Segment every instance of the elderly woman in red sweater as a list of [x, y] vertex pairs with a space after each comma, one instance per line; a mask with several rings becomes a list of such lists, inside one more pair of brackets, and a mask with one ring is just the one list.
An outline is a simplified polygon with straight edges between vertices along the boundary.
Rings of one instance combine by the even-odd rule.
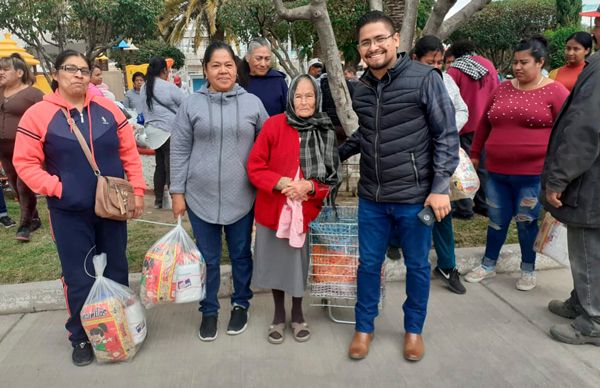
[[285, 293], [292, 295], [291, 327], [294, 339], [300, 342], [308, 341], [311, 332], [303, 317], [302, 304], [308, 269], [308, 242], [306, 235], [308, 224], [319, 215], [324, 198], [328, 195], [330, 188], [338, 183], [340, 162], [335, 144], [335, 132], [331, 121], [326, 114], [318, 112], [321, 96], [316, 82], [309, 75], [301, 75], [292, 80], [289, 91], [286, 111], [268, 119], [263, 126], [248, 159], [248, 175], [251, 182], [258, 190], [255, 204], [256, 240], [253, 287], [272, 289], [274, 304], [274, 317], [268, 331], [268, 342], [275, 344], [283, 343], [286, 317], [284, 303]]
[[568, 94], [567, 89], [561, 84], [543, 76], [541, 72], [547, 57], [546, 41], [541, 37], [522, 41], [514, 49], [512, 67], [516, 79], [503, 82], [491, 97], [476, 133], [471, 151], [471, 158], [476, 168], [484, 145], [486, 154], [486, 166], [489, 173], [485, 188], [488, 207], [489, 221], [485, 254], [481, 265], [467, 274], [464, 279], [469, 282], [476, 282], [495, 276], [495, 267], [512, 218], [516, 221], [522, 258], [521, 275], [516, 284], [517, 290], [528, 291], [536, 286], [535, 266], [536, 254], [532, 248], [538, 232], [540, 178], [552, 127]]

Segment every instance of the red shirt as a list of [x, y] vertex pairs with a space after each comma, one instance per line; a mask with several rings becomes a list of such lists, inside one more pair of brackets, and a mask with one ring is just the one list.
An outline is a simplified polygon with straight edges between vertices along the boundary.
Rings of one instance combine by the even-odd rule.
[[[273, 230], [277, 230], [280, 214], [286, 199], [280, 191], [274, 189], [279, 179], [285, 176], [293, 179], [300, 165], [300, 144], [298, 131], [288, 124], [285, 114], [278, 114], [269, 118], [264, 124], [250, 153], [247, 164], [249, 180], [257, 189], [255, 208], [255, 219], [257, 223]], [[314, 194], [310, 195], [308, 200], [303, 202], [304, 231], [308, 230], [308, 224], [317, 217], [321, 209], [323, 200], [329, 194], [329, 186], [312, 179], [315, 189]]]
[[572, 90], [580, 74], [585, 66], [586, 62], [582, 61], [579, 65], [573, 66], [566, 65], [557, 69], [552, 71], [549, 76], [550, 78], [554, 79], [562, 84], [570, 91]]
[[457, 68], [451, 67], [447, 69], [447, 73], [453, 78], [459, 88], [461, 96], [468, 107], [469, 117], [467, 122], [460, 131], [460, 135], [464, 135], [470, 133], [475, 132], [485, 110], [485, 105], [489, 98], [499, 85], [498, 74], [492, 62], [483, 57], [475, 55], [470, 57], [486, 68], [489, 72], [484, 77], [479, 80], [475, 80]]
[[504, 81], [489, 100], [472, 145], [471, 154], [472, 159], [480, 159], [484, 143], [486, 154], [485, 167], [490, 172], [509, 175], [541, 175], [552, 126], [569, 92], [561, 83], [554, 82], [536, 89], [524, 91], [516, 89], [510, 81]]

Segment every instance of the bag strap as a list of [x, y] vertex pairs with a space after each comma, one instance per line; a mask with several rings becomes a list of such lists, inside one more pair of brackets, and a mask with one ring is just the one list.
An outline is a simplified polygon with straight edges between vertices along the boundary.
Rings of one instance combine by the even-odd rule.
[[96, 176], [100, 176], [101, 174], [99, 169], [92, 155], [91, 151], [82, 134], [79, 128], [75, 122], [70, 116], [65, 108], [61, 108], [62, 111], [72, 131], [75, 135], [93, 171]]
[[167, 105], [163, 103], [155, 96], [153, 96], [154, 101], [155, 100], [162, 106], [171, 112], [176, 115], [177, 113], [178, 112]]

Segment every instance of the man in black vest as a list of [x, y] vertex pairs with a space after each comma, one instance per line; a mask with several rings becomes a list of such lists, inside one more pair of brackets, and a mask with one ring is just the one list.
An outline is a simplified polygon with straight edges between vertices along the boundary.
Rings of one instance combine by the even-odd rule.
[[359, 128], [339, 150], [342, 161], [360, 151], [359, 212], [359, 266], [357, 276], [356, 331], [349, 350], [349, 357], [356, 360], [366, 357], [374, 331], [374, 320], [377, 315], [380, 292], [381, 270], [391, 230], [397, 226], [407, 269], [406, 291], [407, 299], [404, 305], [404, 358], [413, 361], [419, 361], [425, 352], [421, 335], [426, 315], [430, 281], [430, 267], [428, 256], [431, 246], [432, 226], [421, 221], [418, 215], [425, 207], [429, 207], [438, 221], [445, 217], [451, 210], [448, 192], [450, 178], [458, 164], [459, 141], [454, 116], [454, 109], [438, 69], [412, 61], [405, 52], [397, 56], [400, 38], [390, 18], [380, 11], [371, 11], [360, 18], [357, 28], [359, 52], [368, 69], [355, 86], [353, 107], [359, 118]]
[[[559, 341], [577, 345], [589, 343], [600, 346], [600, 207], [598, 203], [598, 195], [600, 189], [600, 86], [600, 51], [586, 60], [586, 64], [554, 124], [549, 144], [542, 177], [542, 200], [545, 208], [557, 219], [567, 225], [569, 259], [575, 288], [566, 301], [552, 300], [548, 307], [550, 311], [563, 317], [573, 319], [572, 323], [553, 326], [550, 330], [551, 337]], [[595, 37], [596, 45], [600, 45], [599, 38]]]

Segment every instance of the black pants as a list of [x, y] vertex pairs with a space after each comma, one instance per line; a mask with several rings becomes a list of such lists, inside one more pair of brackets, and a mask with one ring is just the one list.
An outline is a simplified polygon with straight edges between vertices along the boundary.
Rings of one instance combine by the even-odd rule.
[[162, 146], [155, 150], [155, 155], [156, 165], [153, 182], [154, 186], [155, 203], [162, 205], [165, 185], [170, 186], [170, 138]]
[[[483, 152], [477, 172], [480, 182], [480, 188], [475, 196], [474, 200], [468, 199], [464, 199], [453, 202], [453, 213], [458, 217], [465, 218], [474, 216], [474, 211], [480, 214], [487, 214], [487, 207], [484, 189], [487, 175], [484, 164], [485, 158], [485, 153]], [[470, 156], [470, 152], [474, 136], [474, 132], [471, 133], [460, 135], [460, 145]]]
[[128, 287], [128, 263], [126, 254], [127, 238], [127, 223], [101, 218], [95, 215], [94, 209], [78, 211], [71, 211], [49, 208], [51, 226], [61, 265], [63, 286], [69, 317], [65, 326], [69, 334], [69, 339], [75, 347], [80, 342], [88, 340], [80, 319], [80, 313], [95, 279], [88, 275], [95, 275], [93, 263], [93, 256], [100, 253], [107, 253], [107, 265], [104, 271], [104, 276]]

